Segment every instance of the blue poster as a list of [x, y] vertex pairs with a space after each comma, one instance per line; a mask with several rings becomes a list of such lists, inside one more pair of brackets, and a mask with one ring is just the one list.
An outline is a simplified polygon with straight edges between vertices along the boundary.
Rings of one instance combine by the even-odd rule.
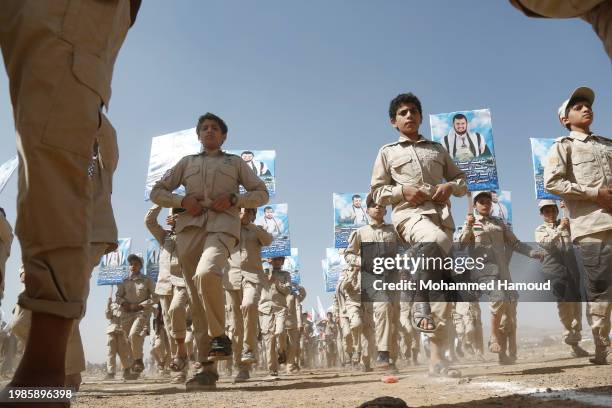
[[159, 273], [159, 260], [161, 251], [160, 248], [159, 243], [155, 238], [149, 237], [146, 241], [147, 245], [145, 261], [145, 275], [150, 278], [153, 282], [157, 282], [158, 277]]
[[[228, 153], [237, 155], [241, 157], [260, 179], [264, 181], [268, 190], [270, 197], [274, 197], [276, 191], [275, 189], [276, 183], [275, 164], [276, 152], [273, 150], [227, 150]], [[240, 185], [240, 194], [247, 191]]]
[[432, 140], [442, 144], [459, 168], [466, 173], [468, 189], [469, 191], [488, 190], [498, 190], [499, 186], [494, 149], [491, 119], [491, 115], [488, 109], [462, 111], [430, 115], [430, 121]]
[[546, 191], [544, 187], [544, 167], [549, 152], [555, 141], [555, 139], [549, 138], [530, 138], [532, 153], [533, 166], [535, 183], [536, 197], [538, 199], [547, 199], [560, 200], [560, 197]]
[[101, 257], [99, 265], [97, 266], [98, 276], [97, 285], [116, 285], [122, 283], [124, 279], [128, 277], [129, 273], [129, 265], [127, 259], [130, 253], [131, 247], [131, 238], [118, 238], [118, 248], [114, 251], [104, 255]]
[[348, 245], [348, 240], [352, 232], [362, 226], [369, 224], [369, 216], [367, 215], [366, 198], [366, 193], [333, 193], [334, 217], [334, 248], [346, 248]]
[[256, 218], [254, 224], [261, 226], [269, 233], [273, 235], [273, 241], [271, 245], [262, 248], [262, 258], [268, 258], [280, 256], [291, 256], [291, 251], [288, 214], [288, 206], [285, 202], [284, 204], [271, 204], [258, 208]]
[[322, 261], [324, 274], [325, 276], [326, 292], [335, 292], [337, 286], [339, 281], [342, 277], [345, 269], [347, 265], [344, 258], [342, 249], [332, 248], [326, 248], [326, 259]]
[[15, 157], [2, 164], [0, 167], [0, 194], [8, 182], [18, 165], [18, 158], [16, 155]]
[[286, 257], [283, 266], [283, 270], [288, 271], [291, 275], [291, 283], [294, 285], [300, 285], [301, 283], [299, 257], [298, 248], [291, 248], [291, 255]]

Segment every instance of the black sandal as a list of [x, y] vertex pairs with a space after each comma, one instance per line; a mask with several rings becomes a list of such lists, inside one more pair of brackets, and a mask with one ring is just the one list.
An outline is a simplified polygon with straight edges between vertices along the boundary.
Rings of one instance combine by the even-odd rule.
[[[433, 317], [431, 313], [430, 304], [426, 302], [415, 302], [412, 306], [412, 326], [417, 330], [421, 332], [428, 333], [433, 333], [436, 329], [436, 325], [434, 321]], [[431, 329], [427, 329], [420, 326], [423, 321], [431, 322], [431, 325], [435, 328]]]
[[225, 335], [223, 336], [216, 337], [211, 340], [211, 349], [208, 354], [208, 361], [215, 361], [228, 360], [232, 358], [232, 341]]

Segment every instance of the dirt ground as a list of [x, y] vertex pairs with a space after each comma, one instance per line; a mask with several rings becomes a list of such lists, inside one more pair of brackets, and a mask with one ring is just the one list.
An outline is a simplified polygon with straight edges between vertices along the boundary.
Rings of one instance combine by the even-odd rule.
[[[364, 402], [380, 396], [391, 396], [401, 398], [411, 407], [529, 407], [538, 404], [538, 408], [567, 407], [612, 407], [612, 366], [593, 366], [584, 358], [571, 358], [566, 347], [556, 345], [548, 347], [536, 346], [520, 349], [518, 363], [511, 366], [498, 366], [493, 355], [488, 354], [489, 362], [473, 363], [466, 359], [455, 366], [462, 370], [463, 379], [432, 379], [427, 377], [423, 357], [419, 366], [407, 366], [401, 361], [399, 383], [387, 384], [381, 382], [382, 372], [366, 373], [340, 370], [303, 370], [299, 375], [283, 376], [274, 381], [266, 380], [263, 373], [242, 384], [232, 384], [231, 378], [222, 376], [215, 392], [186, 393], [183, 386], [168, 384], [166, 379], [151, 376], [135, 381], [102, 381], [98, 377], [86, 376], [73, 407], [199, 407], [203, 406], [226, 407], [248, 406], [253, 407], [355, 407]], [[585, 342], [585, 348], [592, 350], [592, 343]]]

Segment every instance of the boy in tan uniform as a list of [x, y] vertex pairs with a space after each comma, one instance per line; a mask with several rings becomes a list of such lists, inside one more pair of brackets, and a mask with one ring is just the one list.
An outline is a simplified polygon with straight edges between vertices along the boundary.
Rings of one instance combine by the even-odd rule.
[[170, 369], [176, 373], [171, 380], [172, 383], [185, 383], [188, 357], [184, 344], [186, 332], [186, 311], [188, 303], [186, 288], [176, 248], [176, 236], [174, 228], [178, 215], [184, 210], [179, 208], [172, 208], [166, 219], [166, 224], [172, 227], [167, 231], [158, 223], [157, 219], [162, 207], [155, 204], [147, 213], [145, 220], [146, 227], [157, 241], [160, 247], [158, 279], [154, 291], [158, 295], [163, 317], [163, 324], [169, 344], [171, 356]]
[[586, 357], [590, 354], [578, 345], [581, 339], [582, 321], [582, 304], [580, 300], [580, 275], [574, 254], [571, 240], [569, 219], [565, 217], [558, 221], [559, 208], [554, 200], [541, 200], [538, 204], [541, 216], [546, 222], [535, 229], [535, 240], [546, 253], [543, 263], [543, 271], [551, 276], [554, 282], [553, 289], [558, 299], [557, 306], [559, 318], [564, 328], [563, 339], [572, 349], [572, 356], [577, 357]]
[[154, 305], [157, 299], [157, 296], [154, 291], [154, 284], [149, 278], [141, 274], [143, 263], [142, 259], [136, 255], [132, 254], [128, 256], [128, 260], [130, 271], [130, 275], [118, 286], [116, 294], [116, 302], [120, 305], [122, 312], [122, 329], [127, 334], [130, 345], [133, 362], [131, 369], [136, 373], [140, 373], [144, 370], [143, 353], [144, 338], [149, 334], [149, 322]]
[[[134, 23], [140, 0], [105, 2], [90, 1], [70, 2], [42, 2], [34, 0], [5, 0], [0, 7], [0, 43], [8, 76], [20, 157], [17, 232], [27, 275], [26, 290], [20, 297], [19, 304], [32, 311], [32, 328], [23, 358], [10, 386], [61, 386], [66, 383], [67, 371], [78, 377], [85, 364], [76, 321], [84, 316], [91, 272], [102, 252], [113, 250], [117, 236], [110, 200], [112, 179], [117, 160], [116, 134], [101, 108], [109, 104], [113, 66], [128, 29]], [[101, 156], [104, 184], [96, 186], [98, 180], [89, 171], [94, 151]], [[74, 343], [74, 352], [66, 356], [69, 340]]]
[[303, 330], [302, 315], [302, 303], [306, 296], [306, 290], [301, 286], [292, 284], [290, 293], [287, 296], [287, 315], [285, 325], [287, 344], [287, 374], [292, 374], [297, 373], [300, 369], [300, 334]]
[[[355, 274], [360, 272], [362, 260], [361, 245], [376, 242], [386, 244], [385, 251], [391, 251], [390, 254], [395, 254], [397, 250], [398, 236], [393, 226], [384, 222], [386, 211], [385, 207], [374, 202], [370, 194], [366, 197], [367, 213], [370, 219], [370, 223], [352, 232], [349, 238], [349, 242], [344, 254], [347, 263]], [[395, 296], [390, 296], [384, 301], [377, 300], [373, 302], [376, 345], [378, 351], [377, 362], [377, 367], [394, 371], [398, 355], [398, 342], [400, 311], [399, 299]], [[385, 277], [385, 281], [398, 280], [397, 271]], [[358, 327], [361, 323], [360, 319], [356, 319], [350, 327]], [[351, 316], [355, 317], [355, 311], [351, 310]]]
[[[225, 333], [225, 313], [223, 283], [223, 272], [227, 267], [231, 252], [240, 239], [240, 229], [239, 208], [254, 208], [266, 204], [269, 197], [265, 185], [240, 157], [222, 152], [221, 147], [227, 138], [228, 128], [224, 121], [214, 114], [208, 113], [199, 118], [196, 131], [203, 148], [203, 153], [184, 157], [156, 183], [151, 192], [151, 200], [155, 203], [166, 207], [185, 208], [176, 221], [177, 249], [192, 309], [194, 333], [198, 351], [198, 360], [204, 368], [186, 383], [189, 390], [206, 390], [215, 388], [218, 377], [214, 361], [231, 359], [232, 353], [231, 341]], [[185, 185], [186, 196], [173, 193], [181, 185]], [[244, 194], [239, 193], [240, 184], [247, 190]]]
[[589, 361], [595, 364], [606, 364], [610, 345], [609, 335], [611, 322], [612, 292], [612, 140], [593, 134], [590, 129], [593, 119], [592, 105], [596, 94], [589, 88], [581, 87], [574, 91], [558, 110], [560, 123], [570, 131], [569, 135], [557, 139], [550, 151], [544, 171], [544, 185], [548, 191], [559, 196], [563, 199], [568, 210], [571, 227], [571, 239], [578, 247], [581, 255], [586, 276], [585, 288], [587, 295], [587, 319], [592, 329], [595, 346], [595, 357]]
[[348, 297], [342, 286], [343, 282], [347, 279], [347, 274], [341, 277], [336, 288], [336, 292], [334, 296], [332, 318], [335, 317], [338, 324], [340, 338], [343, 352], [342, 359], [343, 364], [346, 366], [350, 365], [354, 356], [356, 359], [359, 348], [359, 337], [356, 337], [354, 332], [351, 328], [350, 322], [352, 317], [355, 325], [356, 324], [358, 315], [350, 314], [347, 308]]
[[279, 365], [286, 362], [286, 356], [285, 323], [287, 312], [287, 305], [286, 298], [291, 289], [290, 273], [281, 269], [285, 261], [285, 257], [275, 257], [271, 259], [272, 269], [266, 271], [264, 278], [261, 282], [261, 295], [258, 306], [259, 316], [259, 321], [265, 347], [267, 364], [270, 376], [277, 377]]
[[261, 255], [261, 247], [270, 245], [273, 239], [272, 235], [262, 227], [254, 224], [256, 209], [248, 208], [242, 208], [240, 214], [241, 228], [239, 244], [235, 247], [230, 256], [228, 272], [224, 276], [224, 285], [229, 298], [233, 320], [234, 335], [233, 340], [234, 363], [239, 370], [234, 382], [242, 382], [248, 380], [250, 366], [257, 361], [255, 354], [257, 349], [257, 337], [258, 305], [261, 288], [261, 282], [264, 278]]
[[[479, 215], [468, 214], [459, 240], [462, 245], [468, 245], [481, 256], [486, 259], [487, 271], [492, 271], [488, 276], [495, 280], [511, 281], [507, 248], [535, 259], [542, 259], [543, 253], [533, 249], [528, 245], [521, 242], [500, 218], [490, 216], [492, 200], [492, 192], [485, 191], [473, 192], [474, 207]], [[515, 291], [494, 290], [489, 293], [491, 312], [491, 337], [489, 345], [490, 352], [499, 354], [499, 364], [513, 364], [516, 360], [516, 311], [518, 295]], [[502, 319], [506, 320], [504, 326], [506, 330], [501, 331]]]
[[[391, 125], [401, 133], [398, 141], [385, 145], [380, 149], [374, 164], [370, 190], [375, 203], [384, 206], [393, 205], [392, 222], [400, 238], [412, 246], [418, 246], [426, 256], [442, 256], [450, 253], [454, 224], [450, 211], [449, 195], [464, 196], [467, 190], [465, 175], [455, 164], [443, 146], [422, 137], [419, 133], [419, 127], [422, 122], [422, 110], [420, 101], [412, 93], [398, 95], [390, 104], [389, 111]], [[413, 305], [413, 324], [418, 330], [428, 332], [431, 336], [430, 375], [459, 376], [458, 370], [449, 371], [442, 354], [446, 342], [447, 322], [450, 317], [451, 304], [445, 301], [430, 301], [429, 293], [417, 292]], [[418, 272], [424, 279], [440, 279], [443, 271], [431, 270], [423, 270]]]
[[121, 319], [122, 313], [121, 308], [117, 303], [113, 302], [112, 297], [109, 297], [105, 314], [109, 324], [106, 331], [108, 352], [107, 353], [107, 373], [104, 379], [111, 380], [115, 378], [116, 368], [116, 357], [118, 354], [123, 371], [123, 378], [128, 380], [137, 378], [130, 371], [131, 364], [129, 346], [126, 334], [123, 330], [121, 323]]

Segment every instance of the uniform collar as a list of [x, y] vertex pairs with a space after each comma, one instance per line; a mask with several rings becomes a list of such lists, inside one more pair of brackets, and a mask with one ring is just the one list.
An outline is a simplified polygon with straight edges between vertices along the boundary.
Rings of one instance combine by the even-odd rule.
[[132, 275], [130, 274], [131, 275], [127, 278], [130, 280], [135, 280], [142, 279], [144, 277], [140, 271], [137, 275]]
[[569, 136], [570, 138], [579, 140], [583, 142], [588, 138], [594, 134], [590, 133], [592, 134], [586, 134], [581, 132], [575, 131], [571, 131]]
[[385, 222], [377, 223], [376, 221], [372, 220], [371, 220], [369, 224], [372, 228], [382, 228], [385, 224]]
[[220, 149], [212, 153], [207, 151], [206, 150], [202, 151], [201, 155], [206, 156], [215, 157], [220, 156], [224, 154], [224, 151]]
[[545, 220], [544, 225], [545, 225], [549, 227], [553, 227], [552, 228], [556, 227], [557, 223], [558, 222], [552, 222], [554, 223], [546, 222]]
[[414, 141], [401, 133], [398, 139], [399, 144], [400, 143], [405, 143], [403, 142], [410, 143], [417, 143], [428, 142], [429, 140], [424, 138], [423, 136], [419, 134], [419, 139], [416, 141]]

